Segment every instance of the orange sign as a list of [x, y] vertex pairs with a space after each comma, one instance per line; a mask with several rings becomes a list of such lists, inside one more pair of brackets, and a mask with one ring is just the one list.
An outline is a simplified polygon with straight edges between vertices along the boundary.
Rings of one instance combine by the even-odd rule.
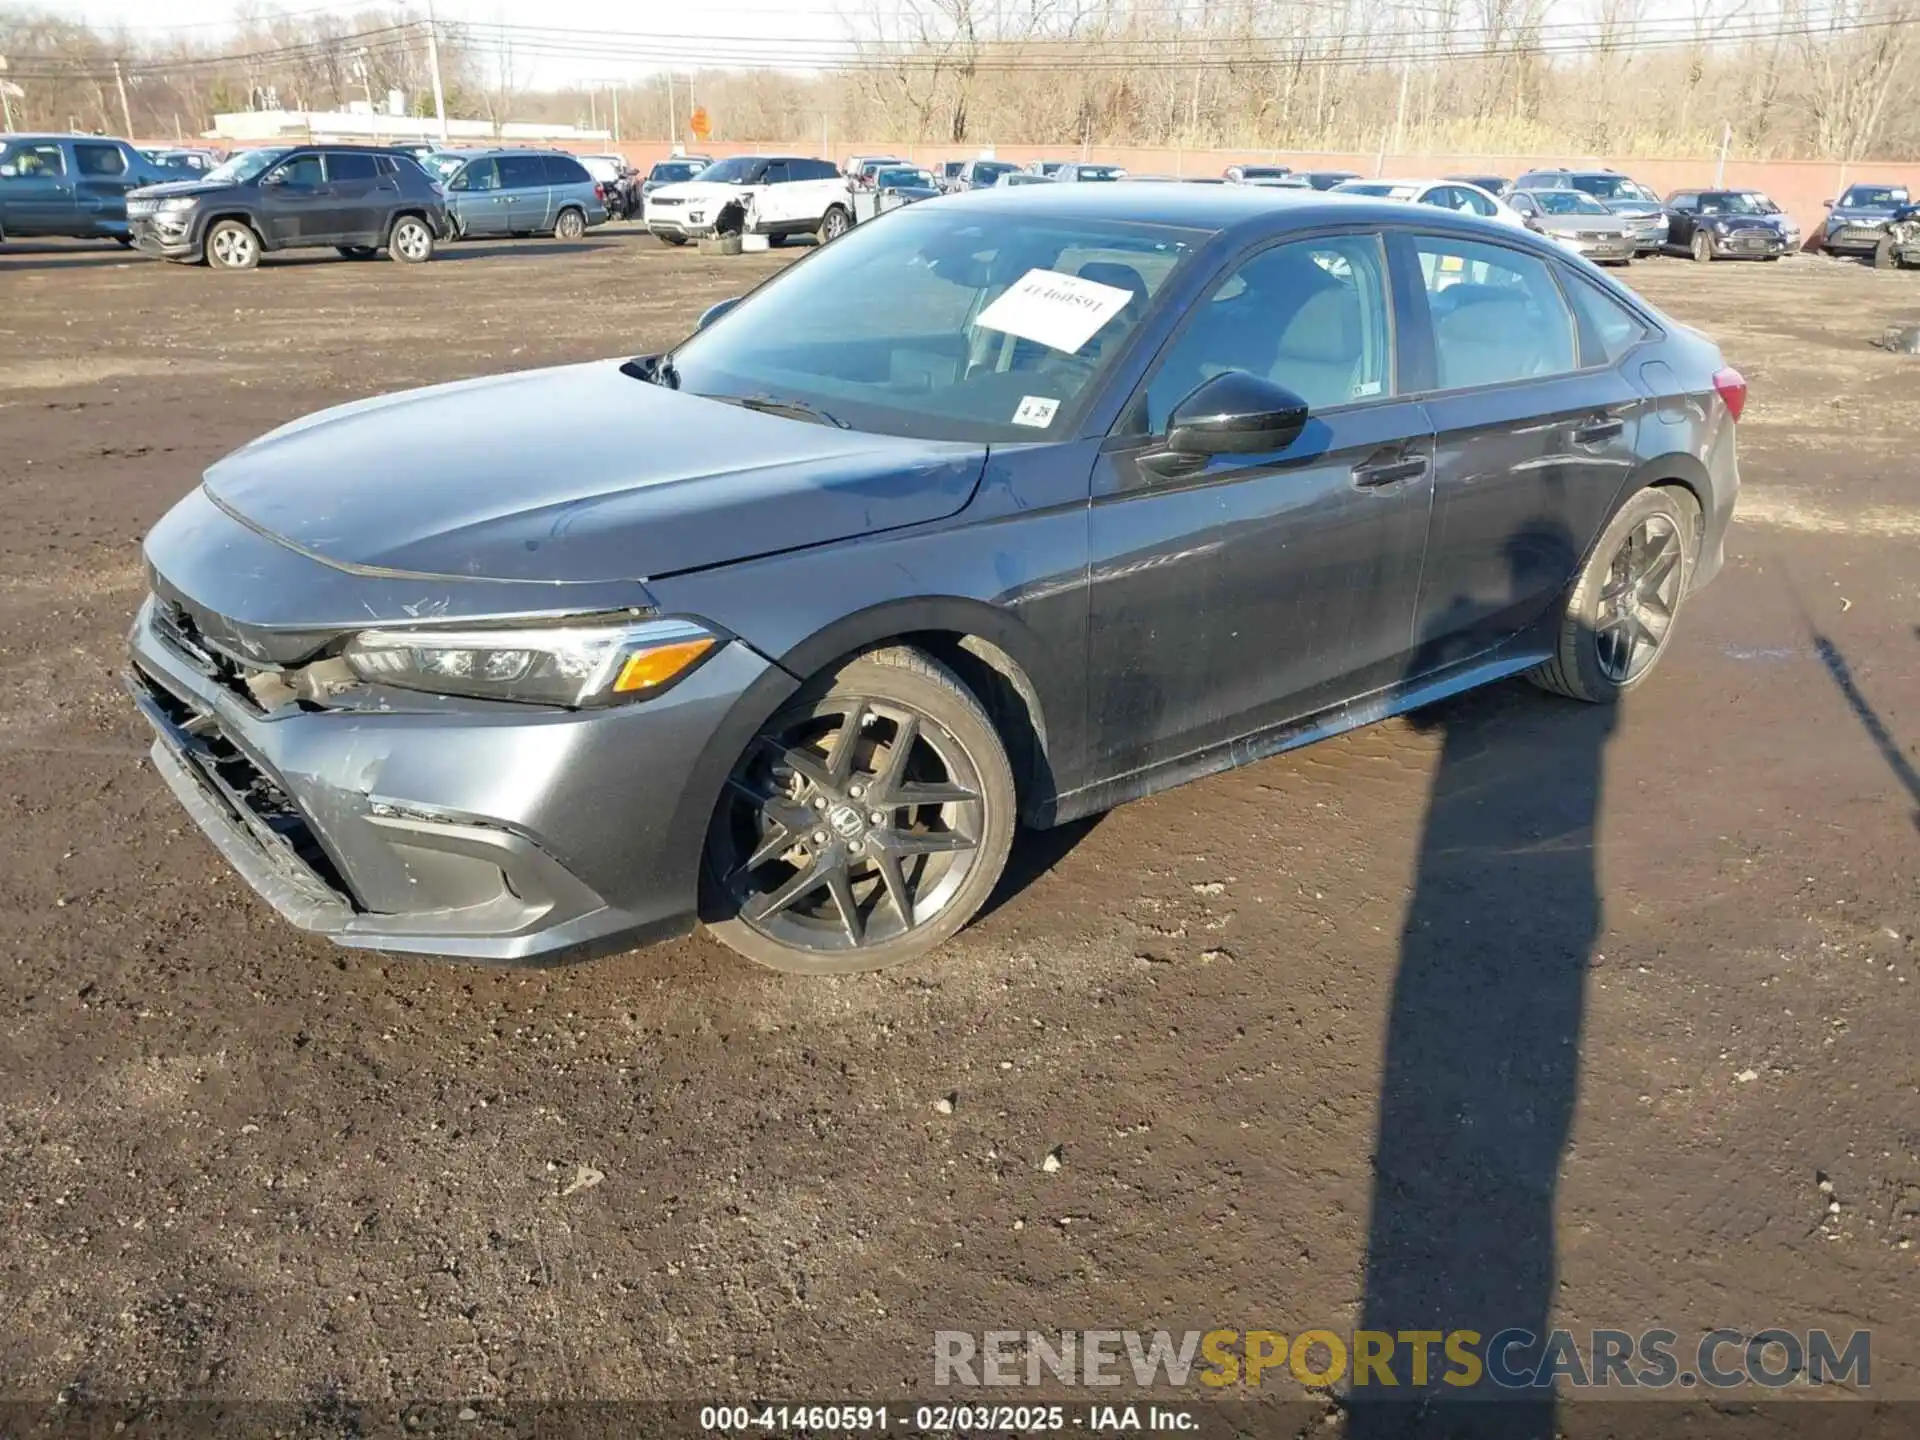
[[710, 117], [704, 107], [695, 107], [689, 118], [688, 128], [695, 137], [704, 142], [710, 137], [711, 131]]

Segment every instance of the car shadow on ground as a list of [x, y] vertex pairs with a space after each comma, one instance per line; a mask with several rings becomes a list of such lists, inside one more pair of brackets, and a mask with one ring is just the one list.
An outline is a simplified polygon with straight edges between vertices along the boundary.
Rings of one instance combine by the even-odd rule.
[[[1603, 921], [1595, 849], [1605, 751], [1616, 720], [1614, 707], [1563, 700], [1516, 679], [1417, 711], [1410, 723], [1440, 739], [1391, 993], [1373, 1160], [1374, 1168], [1360, 1330], [1391, 1336], [1396, 1389], [1354, 1387], [1348, 1435], [1369, 1440], [1472, 1436], [1476, 1440], [1531, 1440], [1556, 1434], [1553, 1392], [1506, 1383], [1540, 1365], [1557, 1293], [1555, 1195], [1577, 1097], [1587, 974]], [[1564, 530], [1533, 528], [1510, 542], [1517, 573], [1523, 556], [1556, 546], [1572, 572], [1579, 556]], [[1442, 1337], [1476, 1331], [1487, 1372], [1473, 1384], [1445, 1354]], [[1432, 1336], [1424, 1385], [1416, 1385], [1408, 1332]], [[1410, 673], [1425, 673], [1430, 661], [1418, 655]]]
[[143, 258], [133, 251], [110, 241], [83, 249], [76, 244], [68, 245], [41, 244], [8, 240], [0, 243], [0, 273], [46, 269], [63, 269], [133, 263]]

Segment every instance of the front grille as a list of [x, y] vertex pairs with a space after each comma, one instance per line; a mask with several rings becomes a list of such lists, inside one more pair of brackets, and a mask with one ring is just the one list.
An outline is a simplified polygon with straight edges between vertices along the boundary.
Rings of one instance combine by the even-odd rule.
[[331, 900], [353, 904], [352, 893], [299, 807], [274, 777], [257, 765], [225, 735], [216, 715], [191, 699], [180, 695], [136, 664], [131, 675], [137, 697], [148, 703], [167, 743], [195, 777], [204, 792], [254, 839], [266, 855], [304, 887]]
[[1772, 231], [1762, 231], [1747, 230], [1731, 232], [1724, 243], [1728, 248], [1742, 250], [1762, 251], [1776, 248], [1780, 243], [1780, 237]]
[[1880, 227], [1870, 226], [1848, 225], [1829, 233], [1830, 242], [1845, 243], [1876, 243], [1881, 232]]

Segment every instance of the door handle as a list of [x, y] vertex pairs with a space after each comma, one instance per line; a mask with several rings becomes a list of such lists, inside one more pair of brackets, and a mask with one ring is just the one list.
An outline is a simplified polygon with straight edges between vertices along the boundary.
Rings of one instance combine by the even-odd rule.
[[1428, 463], [1426, 456], [1412, 456], [1377, 462], [1364, 462], [1353, 467], [1352, 474], [1353, 483], [1360, 488], [1381, 488], [1417, 478], [1427, 473]]
[[1624, 430], [1624, 421], [1616, 416], [1602, 415], [1574, 427], [1572, 434], [1573, 443], [1584, 445], [1593, 444], [1620, 436]]

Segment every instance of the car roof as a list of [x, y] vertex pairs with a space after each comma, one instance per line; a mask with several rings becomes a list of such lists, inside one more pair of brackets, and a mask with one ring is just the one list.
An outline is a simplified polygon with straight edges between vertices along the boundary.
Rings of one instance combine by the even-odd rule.
[[[1223, 233], [1235, 231], [1285, 231], [1339, 223], [1406, 225], [1409, 213], [1404, 203], [1300, 188], [1272, 188], [1143, 181], [1119, 186], [1034, 185], [971, 190], [940, 201], [942, 213], [957, 215], [973, 210], [1011, 218], [1104, 220], [1172, 226]], [[1437, 208], [1419, 212], [1419, 223], [1484, 236], [1489, 221]]]

